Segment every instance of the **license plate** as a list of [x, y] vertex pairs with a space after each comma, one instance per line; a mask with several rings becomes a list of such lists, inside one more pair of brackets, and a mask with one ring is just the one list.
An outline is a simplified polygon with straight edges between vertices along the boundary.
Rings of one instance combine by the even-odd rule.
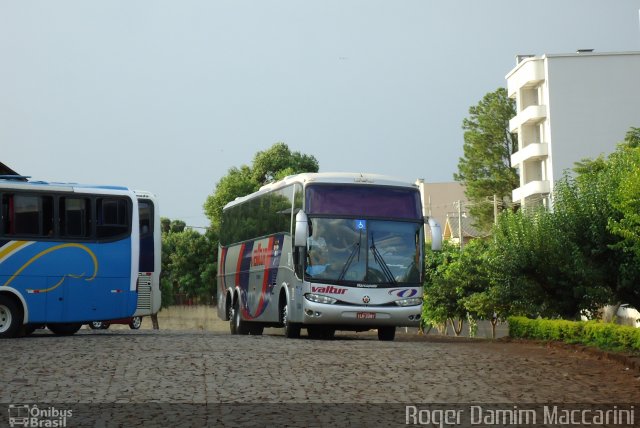
[[375, 319], [376, 317], [376, 313], [366, 312], [357, 312], [356, 318], [359, 319]]

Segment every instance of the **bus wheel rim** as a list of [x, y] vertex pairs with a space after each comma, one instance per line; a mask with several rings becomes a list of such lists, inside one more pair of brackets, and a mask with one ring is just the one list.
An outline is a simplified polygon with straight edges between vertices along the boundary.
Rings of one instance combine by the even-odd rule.
[[11, 325], [12, 319], [12, 315], [10, 311], [6, 306], [2, 305], [0, 305], [0, 333], [3, 333], [7, 331]]

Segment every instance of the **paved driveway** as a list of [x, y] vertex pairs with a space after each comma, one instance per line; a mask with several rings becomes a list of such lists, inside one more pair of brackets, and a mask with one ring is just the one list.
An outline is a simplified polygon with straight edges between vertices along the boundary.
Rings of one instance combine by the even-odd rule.
[[[38, 406], [37, 417], [51, 418], [65, 410], [73, 411], [65, 420], [66, 426], [136, 426], [189, 426], [245, 424], [259, 426], [287, 423], [291, 426], [323, 426], [404, 424], [408, 405], [420, 409], [438, 402], [441, 409], [463, 409], [468, 416], [472, 404], [505, 406], [509, 409], [527, 404], [595, 403], [604, 406], [640, 403], [640, 373], [615, 362], [598, 359], [586, 353], [528, 343], [511, 343], [428, 337], [399, 333], [395, 342], [380, 342], [374, 334], [339, 334], [333, 341], [293, 340], [274, 334], [259, 336], [232, 336], [223, 332], [197, 331], [112, 330], [102, 331], [81, 330], [75, 337], [57, 337], [42, 331], [28, 338], [0, 341], [3, 362], [0, 368], [0, 425], [9, 411], [18, 412], [17, 406]], [[424, 411], [422, 421], [429, 415], [431, 424], [435, 415]], [[43, 409], [53, 416], [40, 415]]]

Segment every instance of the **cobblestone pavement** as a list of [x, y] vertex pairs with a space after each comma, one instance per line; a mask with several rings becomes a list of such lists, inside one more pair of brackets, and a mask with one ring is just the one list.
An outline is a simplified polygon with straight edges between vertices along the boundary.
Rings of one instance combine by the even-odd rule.
[[[29, 338], [0, 341], [3, 363], [0, 367], [0, 404], [37, 404], [41, 407], [77, 408], [75, 415], [86, 413], [82, 425], [109, 426], [218, 425], [226, 420], [228, 426], [252, 421], [258, 426], [268, 426], [268, 416], [314, 408], [314, 423], [305, 422], [300, 425], [335, 425], [331, 418], [342, 413], [349, 414], [361, 410], [367, 424], [373, 427], [379, 419], [371, 420], [371, 408], [384, 410], [386, 406], [426, 403], [512, 403], [561, 403], [640, 403], [640, 373], [617, 362], [599, 359], [583, 352], [547, 347], [538, 344], [463, 340], [436, 340], [412, 334], [397, 334], [395, 342], [380, 342], [374, 334], [339, 334], [331, 342], [306, 339], [291, 340], [277, 334], [258, 336], [233, 336], [223, 332], [129, 330], [83, 331], [71, 337], [56, 337], [42, 330]], [[187, 422], [184, 417], [197, 415], [201, 408], [215, 409], [217, 417]], [[107, 416], [94, 416], [110, 405], [114, 410]], [[112, 418], [114, 414], [127, 415], [126, 423]], [[146, 412], [155, 406], [163, 411], [150, 416]], [[257, 421], [250, 410], [260, 408]], [[0, 406], [0, 426], [6, 411]], [[298, 426], [288, 414], [289, 426]], [[328, 410], [333, 404], [333, 417]], [[237, 403], [225, 407], [221, 403]]]

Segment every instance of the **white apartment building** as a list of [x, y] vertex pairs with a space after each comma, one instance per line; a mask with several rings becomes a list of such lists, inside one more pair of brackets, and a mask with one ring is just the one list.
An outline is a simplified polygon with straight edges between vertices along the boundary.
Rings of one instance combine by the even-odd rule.
[[510, 121], [510, 130], [518, 134], [518, 151], [511, 156], [512, 165], [519, 170], [520, 185], [512, 194], [513, 202], [520, 202], [523, 207], [550, 203], [549, 196], [553, 191], [554, 182], [562, 178], [564, 171], [574, 167], [574, 163], [585, 158], [595, 158], [601, 154], [609, 155], [631, 127], [640, 127], [640, 52], [597, 53], [590, 50], [581, 50], [572, 54], [546, 54], [541, 56], [521, 55], [517, 57], [517, 65], [506, 76], [509, 97], [515, 98], [517, 115]]

